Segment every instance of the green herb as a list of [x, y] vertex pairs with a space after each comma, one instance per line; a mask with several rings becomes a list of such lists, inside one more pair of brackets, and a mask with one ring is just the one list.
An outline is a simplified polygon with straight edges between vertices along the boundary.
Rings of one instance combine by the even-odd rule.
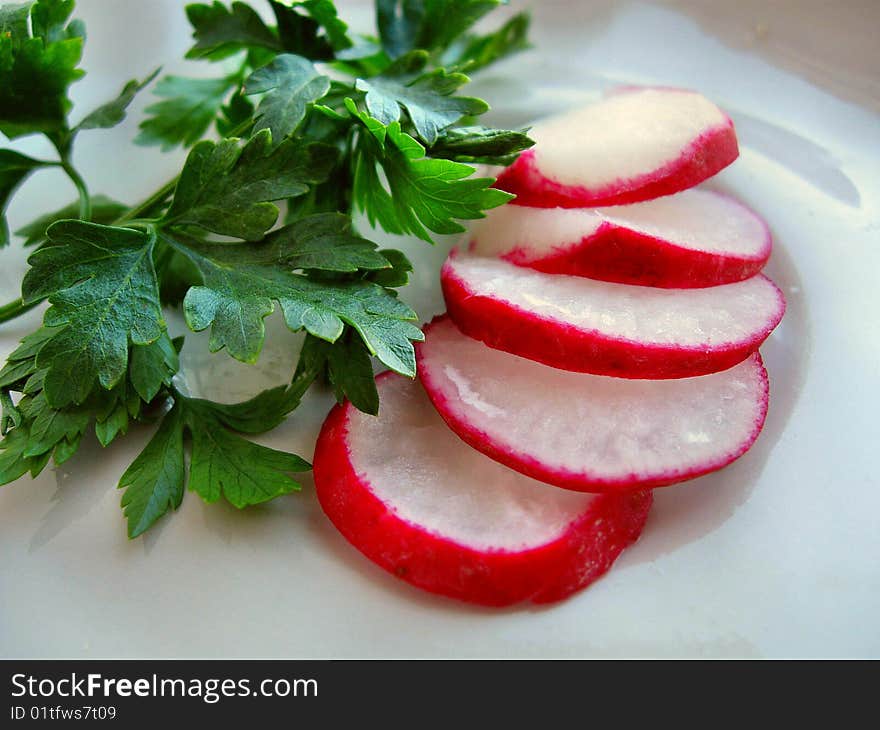
[[187, 6], [187, 15], [194, 29], [193, 36], [197, 42], [187, 54], [188, 58], [206, 58], [219, 59], [250, 47], [263, 47], [273, 51], [282, 50], [276, 33], [265, 25], [254, 9], [242, 2], [233, 2], [229, 9], [221, 2], [214, 2], [213, 5], [196, 4]]
[[[72, 105], [67, 96], [68, 87], [85, 73], [77, 67], [82, 55], [84, 28], [79, 22], [67, 23], [73, 8], [73, 1], [39, 0], [36, 2], [2, 6], [0, 13], [0, 131], [10, 139], [34, 133], [43, 133], [56, 141], [67, 129], [67, 114]], [[29, 16], [31, 21], [31, 31], [27, 29]]]
[[384, 125], [399, 121], [403, 109], [407, 112], [419, 137], [427, 144], [434, 144], [441, 131], [456, 123], [464, 116], [480, 115], [488, 110], [488, 105], [480, 99], [457, 96], [453, 94], [470, 79], [462, 73], [447, 74], [443, 68], [426, 74], [429, 57], [427, 51], [413, 51], [400, 59], [382, 74], [369, 80], [361, 79], [357, 80], [357, 89], [366, 93], [365, 100], [368, 112]]
[[8, 202], [14, 194], [18, 186], [26, 180], [29, 175], [37, 169], [49, 164], [7, 149], [0, 149], [0, 247], [8, 245], [9, 241], [9, 231], [5, 213]]
[[138, 93], [152, 82], [159, 73], [158, 69], [142, 81], [132, 80], [126, 83], [119, 95], [114, 99], [100, 106], [91, 112], [76, 125], [74, 131], [85, 129], [111, 128], [123, 121], [126, 115], [127, 108]]
[[[47, 240], [47, 228], [53, 223], [60, 220], [76, 218], [79, 210], [79, 201], [70, 204], [60, 209], [46, 214], [17, 230], [16, 234], [24, 239], [23, 245], [27, 247], [38, 245]], [[91, 221], [96, 223], [111, 224], [124, 213], [128, 210], [128, 206], [100, 194], [91, 196]]]
[[[236, 417], [238, 411], [250, 411], [251, 402], [231, 407], [185, 397], [175, 391], [173, 406], [163, 419], [157, 432], [121, 478], [120, 487], [125, 489], [122, 504], [128, 523], [129, 537], [137, 537], [170, 509], [176, 509], [183, 499], [187, 469], [184, 458], [184, 436], [188, 433], [192, 441], [188, 486], [208, 502], [215, 502], [222, 497], [238, 508], [261, 503], [302, 488], [289, 474], [310, 470], [310, 465], [300, 457], [255, 444], [235, 432], [260, 433], [277, 425], [279, 413], [262, 414], [265, 420], [261, 421], [251, 412], [244, 418]], [[268, 391], [257, 398], [275, 403], [283, 402], [281, 393]]]
[[451, 69], [471, 73], [530, 47], [527, 39], [529, 26], [529, 16], [522, 13], [512, 18], [495, 32], [484, 35], [476, 34], [466, 34], [460, 37], [445, 50], [442, 56], [442, 63]]
[[198, 226], [214, 233], [246, 239], [257, 239], [277, 221], [279, 209], [270, 202], [305, 194], [311, 185], [324, 181], [334, 163], [336, 152], [332, 147], [318, 143], [308, 143], [300, 139], [287, 139], [272, 150], [271, 135], [263, 130], [242, 146], [237, 139], [225, 139], [218, 143], [203, 140], [192, 149], [181, 173], [171, 205], [160, 222], [163, 227], [186, 225]]
[[292, 134], [306, 116], [309, 106], [326, 95], [331, 86], [329, 78], [319, 73], [313, 63], [303, 57], [291, 54], [282, 54], [250, 76], [243, 92], [249, 95], [264, 93], [257, 109], [255, 131], [270, 129], [272, 140], [282, 140]]
[[[424, 147], [402, 129], [400, 123], [396, 121], [387, 126], [358, 109], [352, 99], [346, 99], [347, 108], [364, 126], [354, 151], [355, 169], [353, 192], [358, 207], [366, 213], [371, 223], [380, 225], [389, 232], [414, 235], [431, 242], [429, 231], [442, 234], [460, 233], [466, 229], [454, 219], [474, 219], [483, 217], [483, 211], [503, 204], [514, 196], [490, 187], [492, 179], [472, 178], [473, 168], [450, 160], [426, 157]], [[383, 186], [379, 173], [380, 167], [388, 182], [388, 190]]]
[[147, 112], [153, 116], [141, 124], [141, 133], [134, 141], [139, 144], [150, 145], [160, 144], [164, 151], [181, 144], [188, 146], [197, 142], [217, 118], [225, 100], [236, 86], [236, 77], [226, 77], [215, 79], [199, 79], [169, 76], [160, 80], [154, 92], [162, 101], [148, 107]]
[[56, 408], [82, 403], [95, 389], [97, 380], [106, 389], [112, 389], [125, 375], [128, 369], [129, 345], [146, 345], [156, 341], [165, 329], [158, 292], [158, 284], [152, 257], [156, 233], [69, 220], [52, 224], [47, 232], [51, 245], [37, 251], [29, 260], [31, 267], [22, 283], [22, 300], [26, 303], [48, 298], [52, 305], [44, 317], [44, 324], [58, 331], [44, 342], [35, 359], [36, 367], [45, 371], [44, 388], [48, 402]]
[[[16, 232], [33, 251], [19, 298], [0, 309], [0, 323], [48, 301], [42, 326], [24, 338], [0, 372], [0, 485], [69, 460], [92, 431], [102, 447], [125, 435], [136, 422], [156, 423], [155, 433], [119, 481], [129, 536], [136, 537], [181, 503], [187, 487], [209, 502], [223, 499], [241, 509], [300, 489], [292, 474], [311, 468], [301, 457], [260, 446], [246, 437], [274, 429], [295, 409], [314, 382], [328, 383], [337, 397], [372, 415], [381, 408], [372, 373], [377, 364], [411, 377], [417, 371], [412, 343], [422, 338], [415, 313], [398, 298], [396, 288], [406, 285], [413, 267], [401, 251], [380, 248], [352, 225], [355, 211], [391, 233], [415, 235], [430, 243], [432, 235], [463, 231], [461, 221], [477, 218], [511, 198], [474, 173], [471, 162], [505, 164], [532, 144], [524, 132], [475, 126], [474, 118], [488, 110], [486, 102], [461, 93], [470, 72], [527, 47], [528, 18], [520, 14], [486, 35], [472, 32], [472, 25], [502, 3], [498, 0], [376, 0], [376, 35], [358, 35], [343, 21], [331, 0], [269, 1], [274, 26], [247, 2], [192, 4], [186, 8], [195, 41], [186, 58], [223, 65], [214, 75], [167, 76], [156, 82], [136, 144], [191, 148], [179, 175], [133, 208], [92, 191], [71, 161], [77, 135], [120, 124], [134, 98], [158, 75], [126, 83], [120, 93], [72, 123], [68, 87], [82, 76], [83, 24], [72, 18], [74, 0], [33, 0], [0, 6], [0, 132], [8, 138], [44, 134], [58, 153], [55, 159], [38, 159], [0, 148], [0, 214], [22, 184], [45, 168], [61, 168], [76, 188], [77, 200], [62, 209], [46, 213]], [[228, 405], [191, 397], [179, 389], [181, 338], [171, 340], [162, 310], [179, 306], [191, 331], [210, 330], [209, 348], [250, 364], [258, 360], [265, 341], [264, 319], [278, 306], [289, 329], [306, 333], [291, 383], [265, 391], [246, 403]], [[11, 241], [5, 217], [0, 215], [0, 246]]]
[[215, 351], [225, 348], [234, 358], [247, 362], [256, 362], [264, 340], [263, 319], [273, 311], [275, 300], [281, 306], [287, 326], [294, 331], [304, 329], [310, 334], [332, 343], [339, 339], [346, 324], [356, 330], [372, 354], [377, 355], [383, 364], [405, 375], [415, 376], [415, 362], [411, 341], [421, 339], [421, 333], [411, 322], [416, 319], [415, 313], [384, 287], [363, 280], [343, 281], [314, 280], [307, 275], [289, 271], [271, 243], [242, 247], [169, 239], [169, 243], [192, 261], [202, 275], [203, 285], [190, 287], [184, 301], [184, 311], [189, 328], [197, 332], [211, 327], [210, 350]]

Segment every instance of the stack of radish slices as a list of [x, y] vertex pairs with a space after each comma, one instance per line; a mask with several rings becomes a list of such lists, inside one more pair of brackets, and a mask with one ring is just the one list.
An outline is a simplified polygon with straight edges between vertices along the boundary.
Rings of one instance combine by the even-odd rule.
[[382, 410], [379, 417], [367, 416], [346, 403], [331, 411], [317, 444], [314, 469], [319, 501], [338, 530], [367, 557], [401, 578], [428, 591], [486, 605], [557, 601], [583, 588], [607, 571], [620, 552], [640, 536], [652, 499], [651, 490], [720, 469], [747, 451], [761, 431], [768, 404], [768, 380], [757, 349], [783, 317], [782, 292], [760, 272], [771, 252], [768, 227], [743, 204], [715, 192], [689, 189], [733, 162], [739, 152], [731, 119], [703, 96], [682, 90], [627, 88], [597, 103], [534, 128], [535, 145], [500, 175], [497, 185], [518, 195], [515, 203], [495, 210], [472, 230], [468, 246], [451, 254], [440, 275], [449, 314], [431, 321], [417, 350], [420, 384], [389, 373], [376, 378]]

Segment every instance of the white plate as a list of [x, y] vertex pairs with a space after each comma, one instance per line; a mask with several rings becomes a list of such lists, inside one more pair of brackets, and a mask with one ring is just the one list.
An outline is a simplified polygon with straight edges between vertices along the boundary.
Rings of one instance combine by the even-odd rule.
[[[676, 9], [614, 3], [593, 14], [594, 3], [540, 3], [536, 51], [500, 66], [474, 85], [494, 103], [497, 123], [519, 123], [589, 98], [612, 83], [654, 83], [696, 87], [731, 111], [739, 127], [743, 155], [713, 183], [741, 197], [768, 219], [777, 240], [769, 270], [788, 296], [789, 312], [764, 349], [773, 395], [766, 429], [752, 452], [722, 472], [656, 493], [656, 505], [643, 536], [598, 584], [560, 605], [495, 612], [429, 596], [396, 580], [366, 561], [338, 535], [321, 514], [308, 481], [304, 493], [239, 513], [223, 505], [206, 506], [193, 494], [143, 539], [127, 541], [115, 482], [149, 434], [145, 427], [106, 452], [90, 441], [65, 468], [0, 489], [0, 656], [200, 657], [667, 656], [876, 656], [880, 650], [880, 492], [876, 468], [880, 319], [878, 315], [880, 120], [872, 113], [765, 61], [757, 52], [774, 44], [729, 48]], [[200, 65], [176, 63], [190, 42], [179, 2], [81, 2], [80, 14], [88, 21], [87, 78], [74, 88], [79, 109], [109, 97], [128, 79], [164, 62], [166, 72], [193, 74]], [[183, 157], [130, 146], [144, 98], [126, 124], [110, 132], [84, 132], [76, 156], [87, 178], [115, 197], [134, 201], [157, 187], [177, 169]], [[237, 364], [222, 353], [209, 357], [203, 337], [189, 336], [185, 360], [192, 391], [224, 399], [243, 398], [289, 377], [297, 340], [273, 318], [267, 351], [256, 370]], [[825, 22], [826, 48], [812, 47], [800, 69], [847, 97], [879, 102], [870, 87], [842, 83], [838, 58], [849, 41], [842, 23], [876, 27], [880, 12], [853, 7], [814, 8], [811, 22]], [[440, 309], [437, 268], [451, 241], [432, 248], [406, 240], [418, 272], [405, 296], [426, 318]], [[310, 456], [315, 434], [331, 399], [320, 393], [263, 442]], [[14, 227], [73, 198], [67, 182], [43, 172], [28, 183], [9, 213]], [[11, 299], [24, 267], [19, 245], [0, 253], [0, 294]], [[0, 329], [0, 356], [39, 321], [37, 312]], [[748, 3], [726, 29], [755, 27], [756, 38], [775, 34]], [[862, 49], [861, 69], [880, 67], [874, 47]], [[48, 155], [40, 144], [27, 139], [18, 149]], [[813, 26], [800, 20], [805, 40]]]

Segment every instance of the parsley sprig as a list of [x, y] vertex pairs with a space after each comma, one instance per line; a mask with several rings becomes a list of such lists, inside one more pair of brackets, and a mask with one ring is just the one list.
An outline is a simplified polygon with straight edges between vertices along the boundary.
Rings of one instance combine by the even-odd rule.
[[[352, 215], [359, 211], [388, 232], [422, 237], [463, 231], [461, 220], [474, 219], [510, 199], [467, 163], [505, 164], [532, 144], [523, 131], [486, 128], [475, 121], [489, 105], [461, 92], [471, 73], [527, 46], [528, 17], [520, 14], [486, 35], [470, 29], [503, 0], [376, 0], [376, 35], [360, 35], [349, 29], [331, 0], [268, 1], [274, 24], [245, 2], [194, 4], [186, 8], [195, 41], [186, 58], [216, 64], [213, 77], [164, 76], [152, 88], [159, 101], [148, 107], [136, 144], [192, 148], [179, 175], [134, 207], [94, 193], [71, 162], [77, 135], [121, 123], [133, 98], [158, 76], [128, 82], [114, 98], [72, 122], [68, 87], [80, 78], [85, 28], [73, 15], [74, 0], [32, 0], [0, 6], [0, 132], [9, 139], [41, 133], [54, 145], [58, 159], [35, 159], [11, 149], [0, 149], [0, 248], [11, 242], [4, 211], [19, 185], [43, 168], [62, 168], [77, 189], [77, 199], [16, 231], [33, 251], [18, 300], [0, 308], [0, 323], [48, 301], [42, 327], [25, 337], [0, 371], [0, 485], [68, 460], [90, 430], [107, 447], [137, 422], [157, 421], [155, 435], [119, 480], [129, 536], [139, 535], [181, 502], [186, 486], [210, 503], [222, 498], [240, 508], [300, 489], [292, 475], [311, 468], [303, 458], [261, 446], [245, 437], [273, 429], [295, 408], [311, 385], [320, 380], [363, 411], [376, 414], [380, 404], [372, 375], [374, 359], [405, 376], [415, 376], [413, 342], [422, 339], [415, 313], [398, 298], [396, 289], [406, 284], [412, 266], [401, 251], [381, 249], [353, 228]], [[210, 330], [209, 348], [250, 364], [258, 359], [265, 340], [264, 319], [278, 306], [289, 329], [307, 333], [291, 383], [263, 392], [247, 403], [228, 405], [192, 398], [178, 387], [182, 338], [170, 338], [163, 311], [179, 306], [191, 331]]]

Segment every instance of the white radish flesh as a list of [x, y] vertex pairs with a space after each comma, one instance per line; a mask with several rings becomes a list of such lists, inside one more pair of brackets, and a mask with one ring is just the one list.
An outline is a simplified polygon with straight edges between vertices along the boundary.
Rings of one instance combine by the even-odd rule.
[[664, 289], [596, 281], [580, 277], [545, 274], [498, 260], [453, 252], [441, 271], [441, 282], [449, 314], [463, 332], [491, 346], [563, 369], [622, 377], [651, 378], [686, 377], [727, 369], [754, 352], [779, 322], [784, 311], [784, 300], [778, 288], [762, 274], [737, 283], [701, 289]]
[[425, 395], [419, 383], [386, 373], [376, 380], [382, 406], [380, 417], [367, 416], [347, 404], [335, 408], [327, 419], [317, 445], [314, 468], [317, 493], [323, 509], [346, 538], [373, 561], [402, 578], [429, 591], [479, 603], [503, 605], [527, 600], [555, 600], [583, 587], [607, 570], [622, 549], [638, 537], [650, 504], [650, 491], [624, 495], [586, 495], [557, 489], [514, 472], [468, 447], [448, 429]]
[[738, 148], [733, 124], [727, 115], [705, 97], [687, 90], [662, 88], [626, 88], [611, 94], [597, 103], [539, 123], [529, 133], [537, 144], [500, 175], [497, 186], [516, 194], [518, 204], [540, 207], [581, 207], [591, 205], [614, 205], [642, 201], [690, 188], [715, 174], [737, 158]]
[[475, 223], [471, 229], [469, 251], [478, 255], [502, 258], [512, 263], [546, 272], [583, 276], [609, 281], [675, 288], [705, 287], [742, 280], [759, 272], [771, 254], [771, 237], [768, 227], [754, 212], [728, 196], [705, 190], [689, 190], [679, 194], [635, 204], [594, 209], [534, 208], [517, 205], [506, 205], [488, 212], [486, 218]]
[[767, 411], [768, 378], [757, 353], [727, 371], [699, 377], [671, 380], [632, 380], [563, 371], [493, 349], [462, 334], [447, 317], [441, 317], [425, 328], [426, 340], [417, 346], [419, 373], [429, 397], [452, 429], [471, 446], [518, 471], [563, 488], [598, 492], [664, 486], [719, 469], [745, 453], [759, 435]]

